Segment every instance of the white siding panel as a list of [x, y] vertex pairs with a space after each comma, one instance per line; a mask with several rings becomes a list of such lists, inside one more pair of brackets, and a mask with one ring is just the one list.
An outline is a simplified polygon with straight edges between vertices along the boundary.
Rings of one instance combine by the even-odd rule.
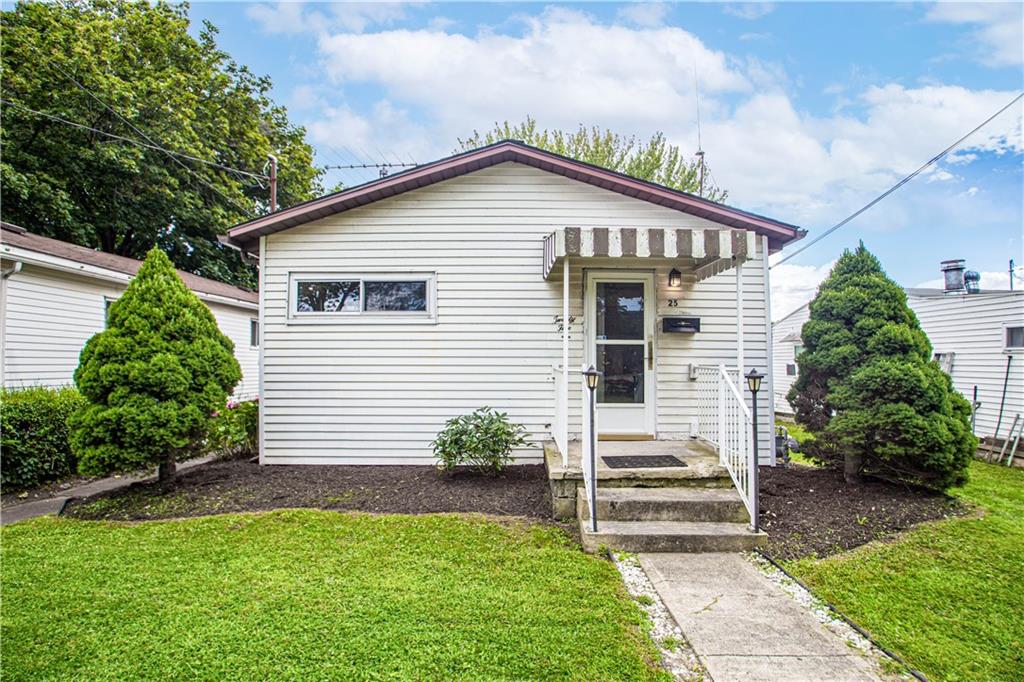
[[[89, 338], [104, 328], [106, 299], [117, 299], [126, 287], [117, 282], [108, 282], [26, 263], [22, 271], [5, 280], [6, 301], [2, 326], [4, 350], [3, 357], [3, 385], [10, 387], [39, 385], [56, 387], [73, 384], [73, 374], [78, 365], [80, 352]], [[258, 371], [255, 349], [250, 349], [249, 324], [257, 312], [220, 303], [208, 303], [221, 329], [235, 344], [235, 352], [243, 371], [243, 379], [236, 389], [236, 397], [247, 398], [256, 394]]]
[[[561, 274], [542, 280], [543, 236], [566, 226], [651, 227], [719, 229], [715, 223], [518, 164], [505, 163], [268, 236], [262, 267], [265, 326], [263, 393], [265, 463], [433, 463], [430, 442], [447, 419], [486, 405], [507, 412], [530, 431], [532, 445], [516, 453], [521, 461], [538, 461], [554, 415], [552, 368], [561, 364], [561, 337], [554, 318], [562, 312]], [[589, 259], [585, 267], [619, 267], [657, 272], [658, 315], [696, 314], [702, 317], [702, 332], [694, 336], [656, 334], [658, 437], [687, 438], [696, 412], [694, 384], [687, 377], [689, 363], [735, 363], [735, 277], [733, 270], [697, 283], [688, 278], [679, 291], [667, 292], [667, 273], [679, 260]], [[437, 273], [437, 319], [435, 324], [300, 324], [287, 318], [289, 272], [362, 273], [404, 271]], [[745, 266], [745, 324], [748, 365], [766, 369], [764, 282], [759, 259]], [[570, 269], [571, 349], [570, 430], [580, 430], [579, 369], [583, 356], [583, 261], [574, 261]], [[669, 297], [679, 299], [679, 307], [668, 308]]]
[[[1024, 292], [1007, 291], [968, 295], [910, 297], [909, 302], [937, 353], [954, 353], [952, 376], [954, 387], [970, 401], [976, 385], [981, 405], [977, 412], [975, 434], [981, 436], [993, 436], [999, 423], [999, 436], [1005, 437], [1015, 414], [1024, 418], [1024, 352], [1007, 353], [1004, 349], [1005, 325], [1024, 326]], [[998, 422], [1005, 378], [1006, 384], [1002, 421]], [[1008, 360], [1010, 372], [1006, 373]]]

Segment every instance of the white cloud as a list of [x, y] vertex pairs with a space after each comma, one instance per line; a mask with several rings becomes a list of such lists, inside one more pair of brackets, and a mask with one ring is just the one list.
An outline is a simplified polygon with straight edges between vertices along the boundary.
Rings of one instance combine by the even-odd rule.
[[279, 2], [275, 4], [258, 4], [248, 7], [246, 11], [247, 16], [258, 22], [266, 33], [279, 34], [321, 33], [337, 30], [359, 33], [374, 25], [389, 25], [406, 18], [405, 8], [408, 3], [390, 2], [344, 2], [325, 5], [316, 4], [314, 10], [302, 2]]
[[939, 2], [930, 6], [926, 16], [929, 21], [953, 24], [964, 24], [976, 27], [971, 33], [974, 49], [979, 60], [990, 66], [1014, 66], [1024, 63], [1024, 5], [1018, 2], [981, 2], [963, 3]]
[[[372, 105], [387, 116], [369, 108], [329, 110], [309, 127], [315, 139], [337, 139], [350, 135], [429, 160], [452, 152], [457, 138], [504, 120], [518, 121], [531, 114], [545, 127], [573, 128], [580, 124], [605, 126], [622, 133], [644, 135], [660, 130], [685, 150], [696, 150], [693, 62], [700, 72], [703, 144], [714, 181], [729, 190], [731, 203], [812, 228], [824, 226], [855, 210], [1009, 101], [1014, 93], [934, 84], [911, 87], [895, 84], [845, 89], [846, 106], [827, 116], [813, 116], [797, 109], [788, 92], [788, 75], [780, 65], [735, 57], [709, 48], [695, 35], [676, 27], [641, 28], [602, 23], [586, 13], [552, 7], [535, 16], [520, 17], [511, 30], [483, 29], [471, 36], [435, 29], [326, 32], [317, 39], [325, 74], [316, 85], [336, 97], [350, 85], [369, 84], [381, 90], [384, 101]], [[1020, 108], [1006, 112], [962, 146], [954, 161], [967, 165], [978, 153], [1017, 154], [1024, 152]], [[890, 202], [884, 211], [871, 214], [881, 230], [916, 224], [914, 214]], [[940, 180], [953, 174], [940, 166], [929, 176]]]
[[661, 26], [670, 9], [666, 2], [632, 2], [618, 9], [617, 16], [623, 22], [643, 27], [654, 27]]
[[739, 36], [739, 40], [745, 42], [767, 40], [772, 38], [772, 33], [767, 33], [747, 32], [749, 33], [744, 33]]
[[774, 11], [776, 4], [769, 2], [749, 2], [751, 3], [730, 4], [723, 7], [724, 12], [733, 16], [748, 20], [756, 20]]
[[[835, 262], [834, 261], [818, 266], [795, 265], [788, 263], [772, 267], [770, 276], [771, 296], [771, 309], [773, 321], [779, 320], [814, 298], [818, 287], [830, 272]], [[778, 261], [781, 255], [771, 257], [770, 262]]]

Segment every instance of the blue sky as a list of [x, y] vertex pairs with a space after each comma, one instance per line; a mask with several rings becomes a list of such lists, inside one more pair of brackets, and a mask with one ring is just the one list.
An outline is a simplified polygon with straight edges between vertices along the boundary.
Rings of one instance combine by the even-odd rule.
[[[427, 161], [453, 152], [457, 137], [530, 114], [546, 127], [605, 126], [624, 134], [648, 135], [659, 130], [690, 154], [697, 148], [694, 70], [700, 78], [702, 143], [715, 181], [730, 192], [729, 203], [807, 227], [811, 237], [852, 212], [1010, 101], [1022, 88], [1022, 4], [1012, 3], [617, 3], [196, 3], [192, 4], [192, 19], [208, 19], [220, 29], [220, 45], [239, 61], [274, 79], [274, 95], [307, 130], [321, 164], [387, 161]], [[960, 151], [848, 226], [773, 271], [773, 311], [776, 318], [808, 299], [840, 251], [863, 239], [899, 283], [912, 287], [938, 278], [938, 261], [959, 256], [982, 273], [985, 288], [1007, 288], [1009, 257], [1021, 263], [1024, 217], [1022, 107], [1017, 105], [964, 144]], [[332, 172], [326, 182], [354, 184], [372, 178], [372, 172]]]

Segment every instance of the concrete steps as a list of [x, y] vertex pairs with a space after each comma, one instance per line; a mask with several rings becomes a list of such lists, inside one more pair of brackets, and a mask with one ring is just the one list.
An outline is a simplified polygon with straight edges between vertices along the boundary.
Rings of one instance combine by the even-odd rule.
[[[602, 488], [599, 482], [596, 498], [597, 518], [612, 521], [666, 521], [748, 523], [749, 516], [737, 491], [733, 488], [704, 488], [680, 487], [650, 488], [632, 487]], [[589, 514], [589, 504], [584, 495], [578, 502], [582, 506], [584, 518]]]
[[735, 489], [695, 488], [625, 488], [602, 489], [598, 487], [596, 504], [598, 527], [597, 533], [590, 530], [588, 504], [584, 488], [578, 490], [577, 507], [583, 548], [594, 553], [602, 548], [633, 552], [721, 552], [750, 550], [763, 544], [767, 536], [763, 533], [752, 533], [749, 528], [749, 517]]

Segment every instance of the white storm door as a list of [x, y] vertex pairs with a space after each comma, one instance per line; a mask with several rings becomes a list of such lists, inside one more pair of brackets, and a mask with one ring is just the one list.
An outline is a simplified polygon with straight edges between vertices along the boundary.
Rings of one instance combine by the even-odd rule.
[[596, 395], [600, 433], [606, 435], [653, 436], [655, 432], [655, 384], [653, 351], [654, 325], [654, 273], [625, 273], [610, 271], [588, 272], [586, 285], [587, 293], [588, 362], [602, 373]]

